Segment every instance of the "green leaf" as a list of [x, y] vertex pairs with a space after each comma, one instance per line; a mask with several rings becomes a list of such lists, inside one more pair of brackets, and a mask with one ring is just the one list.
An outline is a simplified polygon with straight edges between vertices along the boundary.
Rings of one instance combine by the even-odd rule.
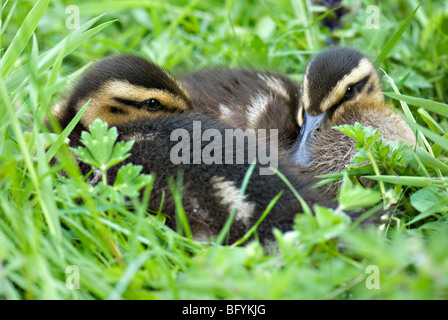
[[416, 209], [422, 213], [418, 215], [406, 224], [408, 225], [412, 224], [436, 213], [443, 212], [448, 212], [448, 191], [432, 187], [427, 187], [417, 191], [411, 195], [410, 200], [412, 206]]
[[411, 160], [411, 149], [409, 145], [400, 141], [389, 141], [385, 139], [381, 139], [374, 143], [372, 150], [374, 157], [383, 164], [389, 166], [400, 166], [404, 165]]
[[127, 141], [129, 142], [119, 141], [121, 142], [116, 143], [114, 147], [110, 158], [108, 162], [108, 168], [118, 163], [123, 161], [131, 155], [128, 153], [132, 148], [134, 141]]
[[145, 186], [151, 179], [151, 175], [141, 174], [142, 166], [137, 166], [129, 163], [118, 170], [115, 181], [113, 186], [115, 190], [121, 193], [126, 196], [131, 197], [137, 197], [139, 194], [139, 190]]
[[436, 205], [439, 211], [448, 210], [448, 193], [447, 191], [432, 187], [427, 187], [419, 190], [410, 196], [411, 203], [414, 208], [421, 212], [424, 212], [429, 210], [433, 210]]
[[81, 140], [84, 145], [88, 148], [92, 155], [95, 161], [100, 165], [106, 165], [112, 153], [114, 144], [118, 136], [116, 127], [112, 127], [109, 131], [107, 123], [102, 122], [101, 120], [97, 119], [89, 127], [89, 132], [85, 131], [82, 132]]
[[367, 189], [357, 185], [353, 185], [347, 175], [344, 178], [339, 196], [339, 205], [345, 210], [358, 210], [364, 207], [373, 205], [377, 203], [382, 197], [380, 193], [371, 189]]
[[353, 126], [347, 125], [343, 125], [335, 127], [334, 128], [344, 133], [353, 138], [356, 142], [355, 146], [359, 151], [353, 156], [348, 168], [350, 169], [364, 163], [369, 160], [370, 160], [367, 151], [371, 152], [375, 160], [384, 165], [392, 167], [395, 166], [402, 166], [411, 159], [409, 144], [398, 141], [390, 141], [380, 138], [381, 134], [379, 130], [369, 127], [365, 127], [356, 122]]
[[108, 124], [97, 118], [89, 128], [89, 132], [85, 131], [82, 132], [81, 140], [85, 147], [77, 147], [79, 148], [73, 151], [80, 157], [80, 160], [96, 167], [103, 171], [124, 160], [131, 155], [127, 152], [132, 148], [134, 141], [129, 141], [127, 142], [121, 141], [115, 144], [118, 135], [116, 127], [108, 128]]
[[348, 215], [341, 211], [337, 211], [324, 207], [316, 205], [314, 209], [316, 217], [319, 227], [317, 231], [320, 239], [329, 240], [338, 236], [345, 232], [348, 228], [351, 223], [351, 219]]
[[356, 141], [355, 147], [359, 149], [364, 149], [362, 148], [368, 149], [381, 135], [379, 130], [371, 127], [366, 127], [362, 126], [359, 122], [355, 122], [354, 126], [348, 125], [343, 125], [332, 127], [335, 129], [342, 132], [352, 138]]

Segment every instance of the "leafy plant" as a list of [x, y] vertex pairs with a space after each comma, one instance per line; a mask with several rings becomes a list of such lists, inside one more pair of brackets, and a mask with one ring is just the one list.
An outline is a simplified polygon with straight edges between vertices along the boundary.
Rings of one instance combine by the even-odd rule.
[[[385, 207], [395, 204], [398, 200], [402, 191], [400, 185], [387, 189], [380, 177], [382, 177], [381, 172], [386, 172], [389, 174], [402, 174], [407, 171], [409, 165], [413, 160], [410, 146], [406, 143], [398, 141], [391, 141], [381, 138], [381, 132], [370, 127], [365, 127], [357, 122], [353, 125], [342, 125], [333, 128], [346, 134], [355, 140], [354, 146], [359, 150], [352, 158], [344, 173], [338, 173], [322, 175], [323, 180], [317, 185], [322, 185], [343, 178], [345, 174], [350, 177], [359, 175], [370, 178], [378, 178], [380, 190], [383, 198]], [[367, 175], [374, 172], [374, 176]]]
[[[357, 122], [352, 126], [345, 125], [334, 128], [346, 134], [355, 140], [354, 146], [359, 150], [352, 158], [350, 165], [346, 167], [347, 174], [359, 172], [359, 166], [371, 166], [375, 176], [365, 175], [365, 177], [378, 181], [386, 205], [395, 204], [402, 195], [403, 191], [401, 185], [410, 185], [424, 188], [415, 192], [410, 198], [410, 204], [421, 213], [408, 221], [405, 225], [410, 225], [435, 214], [447, 211], [446, 202], [446, 191], [431, 187], [435, 185], [443, 188], [446, 184], [446, 178], [442, 176], [438, 179], [413, 176], [403, 176], [404, 173], [417, 175], [419, 170], [423, 170], [428, 174], [424, 165], [440, 170], [446, 171], [445, 164], [419, 146], [414, 154], [409, 145], [398, 141], [388, 141], [382, 138], [379, 130], [375, 130], [370, 127], [364, 127]], [[432, 104], [422, 99], [403, 98], [409, 101], [416, 102], [429, 107], [438, 106], [437, 111], [444, 112], [443, 104]], [[393, 184], [386, 190], [385, 182]], [[443, 145], [443, 137], [437, 138], [432, 139], [440, 140]], [[382, 176], [381, 171], [388, 174]]]
[[129, 163], [119, 168], [115, 177], [113, 185], [108, 185], [108, 179], [107, 170], [113, 166], [123, 161], [130, 156], [130, 151], [135, 141], [122, 141], [116, 142], [118, 135], [116, 127], [108, 128], [108, 124], [97, 118], [89, 127], [89, 132], [83, 130], [81, 140], [84, 146], [80, 146], [76, 149], [72, 149], [79, 158], [80, 161], [91, 165], [101, 171], [102, 180], [93, 187], [93, 192], [118, 201], [123, 201], [125, 196], [134, 198], [139, 195], [139, 190], [145, 186], [151, 180], [151, 176], [146, 174], [141, 174], [142, 167]]

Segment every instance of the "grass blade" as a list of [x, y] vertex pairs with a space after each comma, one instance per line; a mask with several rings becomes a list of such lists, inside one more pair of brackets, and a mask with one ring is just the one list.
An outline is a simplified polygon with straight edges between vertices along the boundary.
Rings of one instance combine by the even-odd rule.
[[369, 175], [363, 177], [365, 178], [394, 184], [421, 187], [430, 187], [428, 186], [444, 188], [448, 186], [448, 177], [439, 178], [435, 177], [428, 177], [406, 176], [388, 176], [384, 175], [382, 176]]
[[[174, 179], [171, 175], [168, 179], [168, 181], [175, 204], [176, 213], [184, 232], [186, 237], [193, 240], [193, 236], [188, 221], [185, 210], [182, 203], [182, 194], [183, 176], [183, 172], [179, 170], [178, 174], [177, 181], [174, 181]], [[177, 231], [181, 234], [180, 230]]]
[[412, 129], [417, 130], [418, 130], [427, 138], [433, 141], [439, 145], [441, 147], [446, 150], [448, 150], [448, 139], [445, 138], [424, 127], [417, 124], [413, 124], [411, 123], [410, 125]]
[[445, 135], [446, 134], [445, 130], [441, 127], [439, 123], [433, 119], [433, 117], [424, 109], [419, 107], [418, 112], [422, 118], [431, 130], [435, 133], [442, 133], [442, 135]]
[[81, 118], [87, 108], [89, 104], [90, 100], [80, 109], [80, 110], [63, 131], [58, 137], [56, 141], [52, 145], [48, 151], [46, 155], [47, 161], [49, 161], [54, 157], [56, 153], [69, 135], [72, 131]]
[[383, 49], [379, 55], [378, 55], [374, 61], [375, 64], [378, 64], [384, 61], [390, 52], [399, 40], [409, 24], [412, 20], [415, 15], [421, 4], [419, 4], [414, 10], [411, 14], [400, 27], [390, 39], [384, 46]]
[[[57, 63], [57, 57], [62, 47], [65, 47], [64, 53], [64, 57], [81, 45], [91, 37], [115, 21], [116, 20], [109, 21], [95, 27], [84, 32], [79, 32], [87, 26], [89, 26], [101, 17], [101, 15], [87, 22], [81, 26], [80, 30], [76, 30], [69, 36], [69, 42], [66, 37], [60, 41], [57, 45], [50, 50], [41, 54], [39, 57], [39, 73], [41, 73], [53, 66]], [[21, 67], [5, 80], [5, 85], [8, 91], [15, 91], [22, 83], [25, 80], [29, 77], [29, 62]], [[66, 40], [67, 44], [65, 46]]]
[[141, 268], [144, 263], [154, 254], [151, 250], [142, 252], [139, 256], [128, 264], [126, 270], [122, 274], [116, 285], [109, 295], [107, 299], [110, 300], [116, 300], [121, 298], [124, 292], [134, 278], [136, 274]]
[[[405, 101], [400, 101], [400, 104], [404, 113], [404, 114], [408, 120], [408, 122], [415, 122], [415, 119], [409, 107]], [[400, 93], [393, 79], [382, 69], [381, 69], [385, 75], [386, 79], [392, 87], [396, 95], [400, 95]], [[388, 96], [388, 93], [383, 93], [387, 96]]]
[[4, 84], [0, 78], [0, 96], [6, 108], [10, 118], [10, 123], [16, 138], [30, 176], [38, 197], [39, 201], [41, 207], [51, 235], [59, 239], [60, 235], [60, 229], [56, 227], [55, 215], [49, 208], [41, 189], [40, 182], [27, 144], [19, 120], [15, 114], [15, 110]]
[[425, 165], [425, 166], [446, 171], [448, 171], [448, 165], [447, 165], [430, 154], [424, 149], [420, 147], [416, 149], [416, 154]]
[[250, 178], [255, 168], [256, 162], [255, 160], [250, 166], [247, 171], [245, 175], [241, 186], [239, 195], [237, 203], [230, 214], [224, 226], [220, 232], [216, 240], [215, 244], [217, 245], [221, 245], [228, 234], [232, 223], [236, 215], [237, 209], [238, 211], [238, 206], [239, 204], [242, 200]]
[[281, 178], [290, 189], [299, 201], [302, 207], [304, 213], [310, 220], [315, 222], [314, 216], [309, 206], [308, 205], [289, 181], [281, 172], [276, 169], [273, 168], [274, 172]]
[[39, 0], [28, 14], [24, 20], [22, 24], [0, 62], [0, 75], [3, 79], [6, 77], [21, 54], [35, 30], [49, 3], [49, 0]]
[[397, 94], [389, 92], [386, 92], [385, 95], [395, 99], [403, 101], [409, 104], [421, 107], [429, 111], [431, 111], [439, 114], [443, 116], [448, 117], [448, 105], [443, 103], [433, 101], [429, 100], [405, 95]]
[[238, 246], [242, 244], [248, 240], [256, 231], [258, 227], [272, 209], [273, 207], [281, 196], [282, 196], [283, 192], [284, 191], [281, 191], [272, 199], [263, 213], [257, 221], [249, 231], [240, 239], [233, 244], [233, 246]]

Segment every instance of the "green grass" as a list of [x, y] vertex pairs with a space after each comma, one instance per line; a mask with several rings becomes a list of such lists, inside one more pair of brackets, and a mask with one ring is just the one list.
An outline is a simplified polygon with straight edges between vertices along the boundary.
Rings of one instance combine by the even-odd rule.
[[[66, 8], [73, 3], [56, 1], [2, 1], [0, 84], [0, 299], [381, 299], [448, 299], [448, 273], [446, 247], [448, 240], [447, 110], [448, 92], [448, 13], [445, 1], [425, 1], [420, 6], [416, 0], [382, 1], [380, 5], [380, 26], [379, 30], [366, 28], [366, 3], [346, 1], [350, 11], [344, 18], [344, 27], [332, 32], [321, 23], [326, 14], [322, 7], [308, 7], [309, 1], [121, 1], [78, 1], [81, 28], [71, 30], [66, 28]], [[375, 165], [356, 168], [356, 158], [351, 171], [330, 176], [330, 180], [346, 176], [336, 212], [317, 207], [315, 217], [308, 214], [296, 215], [296, 229], [283, 234], [276, 231], [277, 244], [268, 255], [255, 240], [244, 247], [196, 243], [189, 239], [188, 225], [183, 225], [186, 237], [164, 226], [164, 215], [146, 212], [153, 180], [149, 177], [142, 199], [124, 185], [94, 190], [80, 175], [70, 151], [63, 142], [67, 132], [57, 136], [46, 133], [43, 119], [89, 63], [111, 54], [128, 53], [141, 55], [176, 73], [217, 65], [259, 68], [284, 72], [300, 82], [305, 67], [312, 55], [325, 48], [329, 40], [357, 48], [371, 56], [390, 78], [383, 77], [384, 90], [391, 102], [405, 113], [405, 117], [417, 134], [421, 146], [415, 150], [405, 150], [389, 143], [364, 144], [357, 158], [360, 164], [363, 155], [376, 160]], [[361, 194], [367, 205], [381, 198], [388, 214], [382, 226], [362, 228], [348, 221], [342, 210], [360, 205], [356, 200]], [[357, 171], [383, 182], [374, 190], [364, 190], [349, 180]], [[370, 265], [378, 266], [380, 289], [368, 289]], [[80, 272], [78, 289], [70, 289], [74, 275], [68, 266], [76, 266]], [[52, 168], [48, 163], [55, 154], [61, 164]], [[129, 192], [130, 201], [125, 202], [119, 192]], [[64, 178], [59, 173], [63, 167], [71, 178]], [[371, 132], [357, 132], [367, 141]], [[127, 168], [129, 175], [136, 174], [135, 169]]]

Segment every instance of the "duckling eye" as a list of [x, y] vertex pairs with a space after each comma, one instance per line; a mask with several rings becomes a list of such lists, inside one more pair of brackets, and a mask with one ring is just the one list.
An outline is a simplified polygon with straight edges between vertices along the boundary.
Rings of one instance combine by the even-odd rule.
[[355, 85], [349, 85], [346, 90], [345, 96], [352, 96], [354, 94], [355, 90]]
[[143, 102], [143, 107], [148, 110], [151, 111], [155, 111], [160, 109], [163, 107], [159, 100], [155, 99], [149, 99]]

